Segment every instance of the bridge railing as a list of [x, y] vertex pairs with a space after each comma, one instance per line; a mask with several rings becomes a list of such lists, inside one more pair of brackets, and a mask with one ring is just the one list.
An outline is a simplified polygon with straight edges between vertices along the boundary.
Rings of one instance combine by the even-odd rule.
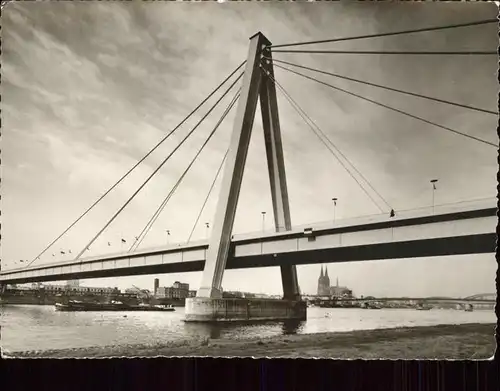
[[[497, 200], [493, 197], [450, 203], [435, 205], [434, 208], [430, 206], [399, 210], [395, 210], [395, 216], [391, 218], [389, 212], [343, 218], [332, 219], [320, 222], [312, 222], [307, 224], [293, 225], [292, 231], [301, 231], [308, 228], [319, 229], [323, 229], [337, 227], [343, 227], [358, 224], [364, 224], [394, 220], [421, 217], [432, 215], [448, 214], [449, 213], [474, 210], [486, 208], [495, 208], [497, 205]], [[234, 234], [233, 239], [241, 239], [254, 238], [262, 236], [270, 236], [277, 233], [274, 229], [268, 229], [257, 231], [251, 231], [243, 233]]]
[[[175, 249], [181, 246], [186, 246], [188, 243], [172, 243], [174, 244], [153, 247], [137, 250], [129, 253], [127, 249], [119, 252], [106, 253], [102, 253], [98, 255], [92, 255], [80, 258], [76, 263], [86, 261], [101, 260], [105, 260], [109, 258], [132, 256], [137, 256], [158, 251], [163, 251], [167, 249]], [[0, 276], [4, 272], [9, 273], [30, 270], [37, 267], [58, 267], [70, 264], [75, 264], [74, 258], [53, 262], [47, 262], [39, 261], [35, 263], [29, 268], [21, 266], [14, 268], [3, 268], [2, 272], [0, 272]], [[207, 241], [203, 240], [201, 241], [190, 241], [189, 246], [195, 247], [201, 245], [206, 245]]]

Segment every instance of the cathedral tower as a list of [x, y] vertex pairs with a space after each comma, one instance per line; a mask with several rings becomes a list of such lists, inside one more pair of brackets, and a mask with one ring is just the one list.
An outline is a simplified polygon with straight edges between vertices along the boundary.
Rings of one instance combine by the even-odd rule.
[[325, 270], [326, 269], [324, 280], [325, 293], [329, 295], [330, 287], [330, 280], [328, 274], [328, 270], [326, 266]]
[[317, 294], [319, 296], [321, 296], [323, 291], [323, 283], [324, 277], [323, 270], [323, 266], [321, 266], [321, 270], [320, 275], [318, 279]]
[[327, 268], [325, 268], [325, 274], [323, 271], [323, 267], [322, 265], [320, 275], [318, 279], [318, 284], [317, 295], [320, 296], [329, 296], [330, 294], [330, 281]]

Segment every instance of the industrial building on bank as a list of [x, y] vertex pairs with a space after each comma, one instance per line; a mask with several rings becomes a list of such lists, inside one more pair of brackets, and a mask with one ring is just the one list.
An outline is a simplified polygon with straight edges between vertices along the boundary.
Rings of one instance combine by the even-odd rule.
[[154, 281], [154, 297], [161, 299], [161, 298], [170, 299], [185, 299], [189, 297], [196, 297], [196, 290], [189, 290], [189, 284], [176, 281], [172, 286], [168, 287], [160, 287], [158, 277]]

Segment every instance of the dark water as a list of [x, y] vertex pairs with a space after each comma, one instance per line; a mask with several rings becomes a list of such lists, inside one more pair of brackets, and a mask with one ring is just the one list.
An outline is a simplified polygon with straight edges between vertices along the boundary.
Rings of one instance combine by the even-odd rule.
[[177, 312], [56, 312], [53, 306], [8, 305], [0, 307], [1, 343], [4, 351], [41, 350], [131, 344], [157, 343], [201, 337], [238, 339], [242, 338], [299, 333], [304, 334], [338, 331], [362, 330], [406, 326], [424, 326], [442, 324], [485, 323], [496, 323], [496, 317], [493, 310], [468, 312], [455, 310], [441, 310], [419, 311], [408, 309], [383, 309], [377, 310], [308, 308], [308, 321], [288, 323], [279, 322], [248, 324], [214, 325], [184, 323], [184, 308], [177, 308]]

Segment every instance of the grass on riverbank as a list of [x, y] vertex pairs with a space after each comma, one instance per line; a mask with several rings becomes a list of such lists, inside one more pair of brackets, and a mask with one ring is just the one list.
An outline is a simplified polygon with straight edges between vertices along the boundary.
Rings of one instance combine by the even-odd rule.
[[4, 353], [4, 357], [49, 358], [85, 358], [130, 357], [181, 356], [251, 357], [323, 358], [362, 359], [487, 359], [493, 356], [496, 348], [495, 335], [495, 324], [465, 324], [463, 325], [440, 325], [436, 326], [355, 331], [349, 332], [279, 336], [267, 338], [238, 340], [210, 339], [202, 339], [150, 345], [129, 345], [59, 350]]

